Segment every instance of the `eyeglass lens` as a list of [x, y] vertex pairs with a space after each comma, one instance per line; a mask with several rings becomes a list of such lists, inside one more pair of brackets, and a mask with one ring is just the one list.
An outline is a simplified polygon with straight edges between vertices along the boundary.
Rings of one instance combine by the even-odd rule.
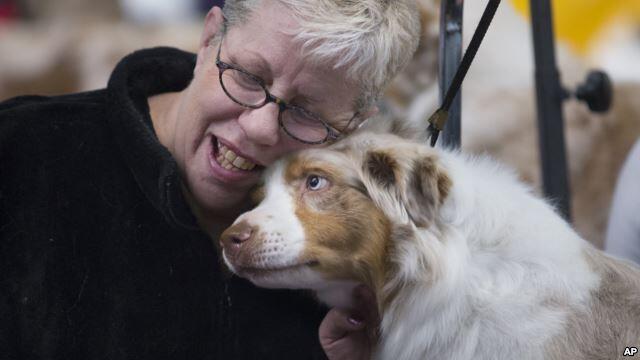
[[[257, 79], [244, 72], [231, 68], [223, 70], [221, 77], [223, 87], [229, 96], [236, 102], [242, 105], [252, 108], [258, 108], [264, 105], [267, 100], [267, 91]], [[280, 121], [288, 134], [300, 140], [308, 142], [317, 142], [325, 140], [328, 134], [328, 130], [324, 124], [316, 117], [303, 109], [295, 107], [289, 107], [280, 111]]]

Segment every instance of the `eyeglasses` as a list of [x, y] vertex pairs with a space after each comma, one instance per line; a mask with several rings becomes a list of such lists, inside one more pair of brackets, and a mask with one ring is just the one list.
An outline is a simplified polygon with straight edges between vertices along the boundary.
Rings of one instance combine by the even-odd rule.
[[[221, 61], [220, 56], [222, 41], [221, 39], [216, 58], [216, 64], [219, 70], [219, 79], [223, 90], [230, 99], [241, 106], [253, 109], [258, 109], [272, 102], [278, 105], [279, 110], [278, 119], [280, 128], [290, 137], [305, 144], [321, 144], [327, 142], [332, 142], [343, 136], [343, 132], [339, 131], [315, 114], [300, 107], [289, 104], [283, 100], [271, 94], [266, 87], [264, 80], [231, 64]], [[345, 129], [348, 129], [352, 121], [359, 115], [357, 111], [349, 121]]]

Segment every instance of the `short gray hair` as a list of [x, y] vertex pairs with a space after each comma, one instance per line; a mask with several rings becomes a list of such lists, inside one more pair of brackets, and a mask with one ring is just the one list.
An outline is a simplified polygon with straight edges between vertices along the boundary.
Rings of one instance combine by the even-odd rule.
[[[420, 22], [418, 10], [414, 0], [268, 0], [278, 1], [289, 9], [300, 25], [295, 31], [295, 40], [300, 41], [305, 56], [319, 63], [330, 64], [335, 69], [346, 68], [348, 78], [362, 88], [361, 96], [357, 101], [356, 107], [360, 110], [373, 104], [379, 97], [384, 88], [397, 73], [402, 70], [412, 57], [418, 44], [420, 33]], [[262, 0], [226, 0], [223, 11], [228, 28], [248, 21], [253, 10], [260, 6]]]

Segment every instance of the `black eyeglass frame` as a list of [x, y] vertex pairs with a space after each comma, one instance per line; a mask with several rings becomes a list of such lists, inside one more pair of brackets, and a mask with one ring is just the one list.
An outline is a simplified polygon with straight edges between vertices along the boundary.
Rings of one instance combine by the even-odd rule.
[[[295, 140], [305, 144], [314, 145], [322, 144], [328, 142], [333, 142], [339, 139], [345, 135], [345, 131], [340, 131], [321, 119], [321, 118], [312, 112], [308, 111], [301, 107], [289, 104], [284, 100], [271, 94], [267, 88], [263, 79], [244, 70], [238, 67], [220, 60], [220, 56], [222, 43], [221, 38], [216, 57], [216, 65], [219, 71], [219, 79], [222, 89], [229, 98], [236, 103], [244, 107], [252, 109], [258, 109], [272, 102], [276, 104], [279, 108], [278, 117], [279, 127], [289, 136]], [[261, 104], [255, 105], [246, 104], [233, 97], [226, 88], [222, 79], [223, 73], [229, 69], [239, 71], [253, 80], [262, 88], [265, 93], [265, 99]], [[326, 130], [327, 134], [323, 140], [315, 141], [309, 141], [301, 139], [293, 134], [287, 129], [282, 120], [282, 113], [286, 110], [292, 110], [301, 112], [308, 116], [312, 119], [323, 125]], [[352, 122], [360, 114], [356, 111], [353, 116], [348, 122], [344, 129], [348, 129]]]

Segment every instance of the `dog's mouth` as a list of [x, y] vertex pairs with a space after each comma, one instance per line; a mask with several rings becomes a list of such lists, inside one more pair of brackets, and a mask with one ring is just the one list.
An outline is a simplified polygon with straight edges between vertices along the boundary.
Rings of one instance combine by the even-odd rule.
[[291, 289], [311, 289], [318, 281], [315, 267], [320, 264], [316, 261], [310, 261], [298, 262], [281, 266], [253, 265], [249, 264], [241, 265], [234, 264], [225, 259], [228, 269], [235, 275], [245, 279], [260, 287], [278, 289], [288, 288]]
[[257, 277], [267, 276], [278, 273], [291, 272], [297, 271], [305, 268], [309, 268], [313, 267], [318, 266], [319, 262], [314, 260], [285, 266], [278, 267], [270, 266], [234, 266], [235, 270], [240, 276]]

